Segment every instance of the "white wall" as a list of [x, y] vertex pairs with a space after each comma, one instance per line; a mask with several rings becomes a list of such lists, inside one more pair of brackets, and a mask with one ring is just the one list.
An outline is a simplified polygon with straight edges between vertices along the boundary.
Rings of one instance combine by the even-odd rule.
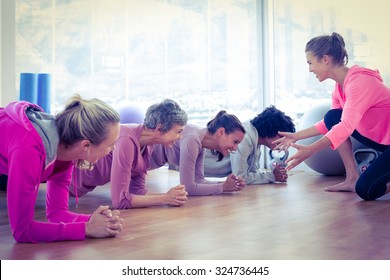
[[15, 0], [0, 0], [0, 15], [1, 13], [0, 22], [0, 67], [0, 104], [2, 107], [9, 103], [9, 102], [16, 101], [18, 98], [15, 86], [15, 15]]

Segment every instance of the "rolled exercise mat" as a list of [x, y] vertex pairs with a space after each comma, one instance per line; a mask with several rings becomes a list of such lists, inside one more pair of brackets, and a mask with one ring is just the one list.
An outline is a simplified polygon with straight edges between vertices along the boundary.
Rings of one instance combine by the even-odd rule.
[[30, 102], [36, 104], [37, 102], [38, 81], [38, 75], [34, 73], [21, 73], [20, 76], [20, 100], [22, 100]]
[[38, 88], [37, 99], [37, 103], [46, 113], [50, 113], [51, 95], [51, 75], [49, 74], [43, 73], [39, 73], [38, 76]]

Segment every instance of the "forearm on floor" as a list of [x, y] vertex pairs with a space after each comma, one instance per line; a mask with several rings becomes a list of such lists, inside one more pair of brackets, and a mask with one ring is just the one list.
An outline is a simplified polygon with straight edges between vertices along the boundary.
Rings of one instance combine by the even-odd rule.
[[138, 208], [145, 207], [162, 205], [167, 204], [166, 198], [164, 194], [147, 193], [146, 195], [134, 195], [132, 201], [132, 208]]

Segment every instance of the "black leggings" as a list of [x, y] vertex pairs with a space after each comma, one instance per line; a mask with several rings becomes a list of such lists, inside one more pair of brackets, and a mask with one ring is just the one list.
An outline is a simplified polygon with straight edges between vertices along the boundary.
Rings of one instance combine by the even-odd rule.
[[5, 175], [0, 174], [0, 190], [2, 191], [6, 191], [7, 189], [7, 183], [8, 177]]
[[[365, 137], [355, 130], [352, 135], [356, 140], [369, 147], [375, 150], [382, 152], [378, 157], [361, 175], [356, 184], [355, 189], [356, 193], [364, 200], [374, 200], [384, 195], [387, 189], [386, 185], [390, 180], [390, 146], [380, 144]], [[332, 109], [325, 114], [324, 119], [327, 128], [330, 129], [335, 125], [340, 122], [342, 110], [340, 109]]]

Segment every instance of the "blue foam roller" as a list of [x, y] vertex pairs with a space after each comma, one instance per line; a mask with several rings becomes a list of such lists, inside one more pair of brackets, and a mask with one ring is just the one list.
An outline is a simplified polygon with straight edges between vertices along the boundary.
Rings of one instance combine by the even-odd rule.
[[34, 73], [21, 73], [20, 76], [20, 98], [18, 99], [30, 102], [36, 104], [37, 102], [38, 81], [38, 75]]
[[37, 99], [37, 103], [45, 112], [50, 113], [51, 97], [51, 74], [41, 73], [39, 74], [38, 75], [38, 88]]

